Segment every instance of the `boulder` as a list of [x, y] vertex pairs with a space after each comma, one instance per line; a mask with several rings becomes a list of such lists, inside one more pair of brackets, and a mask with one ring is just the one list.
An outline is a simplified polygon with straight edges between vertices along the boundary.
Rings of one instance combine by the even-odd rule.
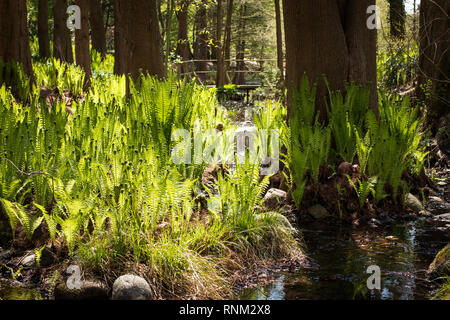
[[421, 211], [425, 210], [420, 200], [416, 197], [410, 193], [406, 196], [405, 203], [405, 205], [412, 210], [417, 213], [421, 212]]
[[107, 286], [103, 283], [99, 281], [95, 280], [84, 280], [81, 284], [81, 289], [69, 289], [66, 284], [60, 284], [56, 286], [54, 292], [54, 296], [55, 300], [108, 300], [108, 290]]
[[279, 207], [283, 206], [287, 201], [287, 192], [284, 191], [279, 189], [273, 188], [268, 190], [268, 191], [264, 197], [264, 202], [266, 206], [269, 210], [274, 210]]
[[112, 298], [114, 300], [151, 300], [152, 296], [152, 292], [150, 287], [147, 281], [141, 277], [134, 275], [128, 274], [120, 277], [113, 283]]
[[327, 210], [327, 209], [320, 205], [315, 205], [309, 208], [308, 207], [308, 212], [314, 219], [319, 220], [327, 217], [329, 214]]
[[440, 251], [439, 252], [435, 257], [433, 261], [430, 265], [427, 271], [427, 274], [432, 278], [438, 278], [444, 275], [450, 275], [450, 243]]

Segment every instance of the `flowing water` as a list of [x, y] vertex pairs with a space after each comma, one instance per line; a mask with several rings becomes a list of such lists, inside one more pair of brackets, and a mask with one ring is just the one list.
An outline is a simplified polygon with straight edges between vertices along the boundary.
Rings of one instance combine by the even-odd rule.
[[[306, 225], [301, 229], [306, 246], [306, 254], [321, 267], [317, 269], [303, 269], [295, 273], [280, 273], [275, 276], [273, 282], [268, 285], [243, 290], [239, 295], [238, 299], [276, 300], [319, 299], [398, 299], [402, 300], [423, 299], [429, 299], [435, 289], [435, 284], [426, 279], [426, 270], [437, 252], [445, 246], [450, 240], [449, 223], [423, 219], [401, 223], [394, 223], [390, 226], [381, 228], [361, 227], [355, 229], [351, 227], [322, 225], [318, 223]], [[365, 273], [370, 265], [379, 266], [381, 271], [381, 290], [367, 290], [367, 280], [372, 274]]]

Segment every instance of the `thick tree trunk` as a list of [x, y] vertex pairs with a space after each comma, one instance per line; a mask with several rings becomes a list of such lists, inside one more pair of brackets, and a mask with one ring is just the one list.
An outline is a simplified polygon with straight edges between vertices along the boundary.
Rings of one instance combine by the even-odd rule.
[[281, 15], [280, 0], [275, 0], [276, 23], [277, 48], [277, 62], [278, 68], [280, 72], [280, 82], [284, 82], [284, 64], [283, 47], [282, 30]]
[[161, 45], [161, 38], [157, 15], [157, 9], [156, 0], [143, 1], [137, 0], [115, 0], [115, 73], [130, 75], [134, 78], [138, 78], [140, 71], [162, 78], [166, 76], [163, 64]]
[[[21, 64], [22, 67], [25, 73], [32, 79], [33, 75], [31, 60], [31, 54], [29, 44], [29, 35], [27, 23], [27, 13], [26, 0], [17, 0], [13, 1], [7, 0], [0, 0], [0, 56], [5, 63], [13, 61]], [[6, 81], [5, 74], [0, 74], [0, 86], [1, 82]], [[11, 85], [14, 83], [7, 83], [7, 85]], [[14, 79], [9, 80], [14, 81]]]
[[217, 41], [216, 45], [217, 67], [217, 71], [216, 86], [219, 87], [223, 86], [225, 82], [224, 71], [224, 67], [222, 41], [222, 19], [223, 21], [222, 14], [223, 7], [222, 4], [222, 0], [218, 0], [217, 3], [217, 26], [216, 37]]
[[71, 36], [70, 31], [67, 27], [67, 17], [66, 11], [68, 6], [67, 4], [67, 0], [53, 0], [54, 26], [54, 34], [53, 53], [54, 57], [61, 60], [69, 63], [73, 63], [73, 54]]
[[351, 80], [364, 84], [371, 84], [371, 109], [377, 113], [376, 68], [376, 29], [370, 30], [366, 24], [369, 16], [366, 12], [368, 7], [375, 4], [375, 0], [318, 0], [314, 1], [304, 0], [284, 0], [284, 13], [286, 44], [286, 57], [287, 85], [289, 90], [288, 101], [290, 114], [293, 110], [290, 101], [293, 86], [298, 88], [302, 74], [306, 73], [310, 80], [318, 83], [316, 105], [321, 121], [326, 122], [326, 116], [325, 97], [328, 91], [322, 77], [326, 75], [331, 90], [345, 90], [345, 82]]
[[224, 57], [225, 63], [224, 71], [226, 76], [226, 81], [231, 82], [230, 78], [229, 77], [228, 72], [230, 68], [231, 50], [231, 29], [232, 25], [233, 5], [233, 0], [228, 0], [227, 5], [227, 13], [225, 29], [224, 53]]
[[89, 0], [89, 21], [91, 28], [92, 45], [93, 49], [102, 54], [102, 58], [106, 56], [106, 31], [104, 22], [103, 17], [103, 9], [100, 0]]
[[[194, 46], [194, 56], [195, 60], [208, 60], [208, 46], [207, 23], [207, 16], [206, 1], [204, 0], [198, 5], [198, 9], [196, 15], [196, 34]], [[204, 61], [197, 61], [196, 64], [196, 71], [207, 71], [207, 63]]]
[[[188, 37], [188, 13], [190, 2], [190, 0], [182, 0], [180, 4], [181, 7], [177, 15], [178, 23], [178, 32], [177, 51], [177, 55], [181, 57], [183, 62], [189, 60], [190, 54], [189, 42]], [[181, 73], [185, 73], [188, 71], [188, 67], [186, 64], [182, 64], [180, 69]]]
[[89, 23], [88, 19], [89, 13], [89, 5], [88, 0], [76, 0], [76, 5], [80, 6], [81, 12], [81, 29], [75, 29], [75, 46], [76, 64], [80, 66], [84, 70], [85, 74], [85, 88], [89, 86], [91, 74], [90, 56], [90, 52]]
[[447, 0], [422, 0], [420, 6], [420, 33], [418, 94], [419, 98], [424, 101], [427, 107], [427, 121], [435, 134], [440, 125], [439, 122], [441, 118], [449, 115], [450, 105], [450, 31], [450, 2]]
[[404, 0], [389, 0], [389, 14], [390, 32], [391, 36], [398, 38], [403, 38], [405, 35], [405, 29], [406, 13], [405, 9]]
[[49, 58], [51, 54], [50, 51], [49, 29], [48, 26], [48, 0], [39, 0], [38, 5], [38, 34], [39, 50], [39, 54], [41, 58]]

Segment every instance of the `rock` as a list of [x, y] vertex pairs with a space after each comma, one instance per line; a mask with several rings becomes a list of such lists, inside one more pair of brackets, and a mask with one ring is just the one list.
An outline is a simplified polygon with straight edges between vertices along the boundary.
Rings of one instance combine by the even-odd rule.
[[445, 274], [450, 275], [450, 243], [440, 251], [439, 252], [435, 257], [433, 261], [430, 265], [427, 271], [428, 275], [433, 278], [437, 278], [442, 276]]
[[315, 205], [309, 208], [308, 207], [308, 212], [314, 219], [319, 220], [329, 216], [327, 209], [320, 205]]
[[434, 216], [434, 219], [441, 220], [450, 221], [450, 212], [448, 213], [442, 214]]
[[108, 290], [107, 286], [103, 283], [99, 281], [95, 280], [86, 280], [81, 282], [81, 289], [68, 289], [66, 283], [57, 285], [54, 291], [54, 296], [55, 300], [108, 300]]
[[342, 176], [347, 175], [351, 175], [352, 171], [353, 171], [353, 167], [351, 163], [346, 162], [342, 162], [338, 167], [337, 172], [338, 175]]
[[115, 281], [113, 285], [112, 296], [112, 300], [151, 300], [152, 296], [151, 288], [146, 280], [140, 277], [135, 275], [128, 274], [120, 277]]
[[36, 261], [35, 254], [33, 253], [26, 256], [21, 260], [20, 265], [21, 265], [26, 268], [30, 268], [34, 266]]
[[418, 213], [424, 210], [424, 208], [422, 204], [417, 197], [416, 197], [410, 193], [406, 196], [405, 204], [406, 206], [415, 212]]
[[10, 250], [4, 250], [2, 251], [1, 247], [0, 250], [0, 260], [4, 259], [5, 260], [9, 259], [12, 255], [12, 251]]
[[269, 210], [273, 210], [285, 204], [287, 199], [287, 192], [284, 191], [279, 189], [273, 188], [268, 190], [268, 191], [264, 197], [264, 202]]

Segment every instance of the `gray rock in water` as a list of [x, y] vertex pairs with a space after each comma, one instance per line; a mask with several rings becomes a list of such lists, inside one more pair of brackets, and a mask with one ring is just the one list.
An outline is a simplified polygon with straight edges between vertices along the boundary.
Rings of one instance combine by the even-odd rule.
[[141, 277], [134, 275], [128, 274], [120, 277], [113, 283], [112, 298], [114, 300], [151, 300], [152, 296], [152, 292], [150, 287], [147, 281]]
[[410, 193], [406, 196], [405, 203], [405, 205], [412, 210], [417, 213], [418, 213], [424, 210], [424, 208], [420, 200], [416, 197]]
[[268, 190], [268, 191], [264, 197], [264, 202], [269, 210], [273, 210], [285, 204], [287, 199], [287, 192], [284, 191], [279, 189], [273, 188]]
[[314, 205], [308, 209], [308, 213], [317, 220], [319, 220], [329, 216], [327, 209], [320, 205]]
[[108, 300], [108, 289], [106, 285], [101, 282], [94, 280], [84, 280], [81, 284], [81, 289], [71, 289], [67, 288], [66, 284], [60, 284], [56, 286], [54, 292], [54, 296], [55, 300]]

